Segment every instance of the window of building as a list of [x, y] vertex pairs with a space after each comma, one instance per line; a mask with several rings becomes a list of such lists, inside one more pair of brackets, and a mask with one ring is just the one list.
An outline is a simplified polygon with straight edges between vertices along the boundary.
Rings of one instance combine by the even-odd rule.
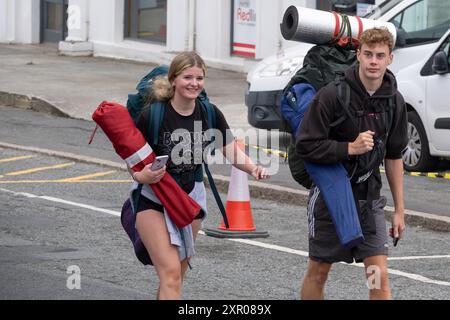
[[125, 0], [125, 27], [124, 34], [126, 38], [132, 38], [154, 42], [161, 43], [166, 43], [167, 35], [166, 27], [167, 25], [167, 0]]
[[67, 27], [67, 16], [68, 0], [44, 0], [40, 2], [41, 18], [41, 24], [40, 28], [41, 36], [41, 42], [58, 42], [64, 40], [66, 37], [68, 32]]

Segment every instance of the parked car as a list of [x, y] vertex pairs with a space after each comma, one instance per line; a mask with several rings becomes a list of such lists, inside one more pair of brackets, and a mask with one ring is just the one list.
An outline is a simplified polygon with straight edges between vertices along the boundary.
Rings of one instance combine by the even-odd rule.
[[[423, 62], [426, 56], [431, 59], [432, 53], [436, 51], [439, 46], [444, 44], [447, 31], [450, 27], [450, 1], [432, 0], [387, 0], [367, 14], [365, 18], [391, 22], [397, 27], [397, 38], [393, 62], [389, 68], [397, 75], [403, 68], [410, 68]], [[281, 116], [279, 109], [281, 95], [284, 88], [295, 73], [301, 68], [304, 56], [313, 45], [304, 43], [300, 43], [285, 50], [283, 54], [274, 55], [260, 61], [247, 75], [248, 88], [245, 94], [245, 102], [248, 109], [248, 121], [252, 126], [262, 129], [277, 129], [283, 131], [287, 128]], [[416, 132], [422, 132], [420, 141], [416, 139], [416, 135], [410, 133], [408, 148], [404, 153], [405, 170], [420, 170], [431, 169], [436, 162], [435, 157], [450, 157], [450, 141], [442, 142], [435, 139], [450, 139], [450, 137], [445, 138], [445, 129], [428, 128], [435, 125], [427, 119], [438, 119], [447, 118], [449, 110], [442, 107], [430, 106], [429, 104], [443, 103], [450, 100], [450, 90], [441, 90], [442, 98], [430, 98], [425, 101], [425, 94], [421, 104], [408, 102], [409, 118], [409, 129], [416, 128]], [[403, 81], [400, 90], [406, 96], [411, 85], [405, 85], [410, 82]], [[427, 75], [417, 81], [416, 87], [424, 86], [428, 81]], [[435, 74], [429, 78], [444, 79], [449, 76]], [[441, 114], [429, 115], [430, 109]], [[422, 131], [420, 126], [418, 122], [422, 124]]]
[[403, 152], [403, 160], [405, 169], [409, 171], [424, 171], [433, 169], [437, 162], [438, 157], [450, 157], [450, 28], [439, 42], [418, 62], [400, 70], [396, 75], [399, 91], [403, 94], [408, 110], [408, 146]]

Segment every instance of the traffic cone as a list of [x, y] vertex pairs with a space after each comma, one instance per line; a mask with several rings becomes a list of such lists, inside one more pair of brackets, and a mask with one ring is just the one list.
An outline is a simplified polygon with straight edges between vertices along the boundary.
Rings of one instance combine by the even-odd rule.
[[205, 233], [210, 236], [220, 238], [264, 238], [269, 236], [268, 231], [256, 231], [253, 221], [251, 208], [247, 173], [244, 172], [232, 166], [231, 177], [228, 192], [226, 207], [226, 214], [229, 225], [228, 229], [226, 228], [223, 219], [218, 229], [206, 229]]

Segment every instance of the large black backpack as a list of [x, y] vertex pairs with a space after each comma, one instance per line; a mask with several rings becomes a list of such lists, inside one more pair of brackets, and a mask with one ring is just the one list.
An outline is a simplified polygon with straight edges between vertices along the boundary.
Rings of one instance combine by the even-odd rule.
[[[281, 113], [286, 121], [289, 130], [293, 135], [293, 139], [287, 150], [289, 167], [293, 177], [296, 181], [307, 189], [311, 188], [312, 181], [307, 172], [303, 162], [297, 152], [295, 144], [296, 136], [305, 112], [313, 98], [311, 94], [307, 96], [307, 101], [305, 101], [305, 96], [299, 96], [299, 93], [304, 91], [305, 86], [309, 87], [314, 93], [331, 82], [335, 83], [337, 96], [342, 108], [339, 113], [335, 117], [336, 120], [331, 125], [336, 126], [348, 118], [352, 119], [356, 126], [357, 122], [349, 111], [350, 101], [350, 88], [344, 77], [345, 70], [354, 65], [357, 61], [355, 51], [340, 46], [336, 44], [329, 45], [316, 45], [310, 49], [304, 59], [303, 67], [297, 71], [285, 88], [283, 92], [281, 104]], [[348, 168], [350, 178], [355, 177], [363, 177], [374, 169], [384, 157], [385, 148], [382, 140], [376, 149], [372, 152], [357, 158], [353, 166]], [[393, 99], [389, 99], [389, 104], [387, 116], [385, 118], [387, 122], [386, 127], [387, 133], [392, 125], [394, 105]], [[355, 179], [357, 183], [362, 182]]]

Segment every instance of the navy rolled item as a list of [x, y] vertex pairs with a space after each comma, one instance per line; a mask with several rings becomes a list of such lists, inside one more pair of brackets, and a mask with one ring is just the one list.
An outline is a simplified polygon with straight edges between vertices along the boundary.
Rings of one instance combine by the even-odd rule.
[[335, 227], [341, 245], [347, 248], [351, 248], [363, 242], [364, 238], [362, 231], [350, 181], [345, 168], [341, 163], [331, 164], [318, 164], [309, 162], [304, 160], [304, 164], [307, 171], [313, 181], [319, 188], [327, 205], [328, 211]]

